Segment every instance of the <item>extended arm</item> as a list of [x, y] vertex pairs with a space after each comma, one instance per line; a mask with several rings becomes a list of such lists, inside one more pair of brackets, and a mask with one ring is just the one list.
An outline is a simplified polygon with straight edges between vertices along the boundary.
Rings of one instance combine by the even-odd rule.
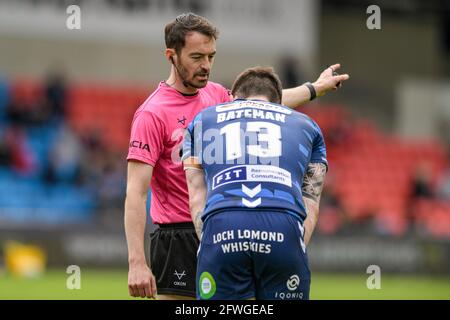
[[304, 179], [302, 187], [302, 194], [303, 200], [307, 213], [307, 217], [304, 223], [304, 227], [305, 231], [304, 239], [305, 245], [308, 245], [318, 220], [319, 210], [319, 206], [321, 195], [323, 188], [324, 180], [327, 169], [326, 165], [322, 163], [309, 163]]
[[189, 160], [185, 160], [185, 170], [187, 183], [188, 187], [189, 197], [189, 206], [191, 215], [196, 231], [199, 240], [201, 240], [201, 232], [203, 223], [201, 219], [201, 214], [205, 206], [206, 202], [206, 198], [207, 190], [205, 182], [205, 178], [203, 169], [199, 166], [190, 166], [186, 164]]
[[[333, 70], [335, 71], [340, 68], [340, 64], [335, 64], [324, 70], [316, 81], [312, 84], [315, 89], [317, 97], [325, 95], [328, 91], [335, 90], [345, 81], [349, 79], [349, 74], [333, 75]], [[282, 104], [287, 106], [291, 108], [296, 108], [310, 101], [311, 96], [310, 91], [305, 85], [301, 85], [294, 88], [286, 89], [283, 90]]]
[[155, 279], [146, 261], [144, 249], [144, 238], [146, 222], [146, 204], [148, 187], [152, 178], [153, 167], [144, 163], [133, 161], [128, 161], [128, 171], [124, 218], [126, 238], [128, 247], [129, 265], [128, 285], [130, 295], [136, 297], [153, 297], [156, 293], [156, 284]]

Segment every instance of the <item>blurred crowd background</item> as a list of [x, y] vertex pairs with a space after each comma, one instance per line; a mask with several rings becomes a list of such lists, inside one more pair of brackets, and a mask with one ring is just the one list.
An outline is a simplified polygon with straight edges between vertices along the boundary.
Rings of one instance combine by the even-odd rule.
[[[339, 62], [351, 78], [341, 89], [298, 109], [317, 121], [325, 136], [330, 166], [322, 199], [320, 216], [315, 239], [356, 238], [382, 239], [391, 244], [406, 238], [448, 243], [450, 236], [450, 1], [400, 1], [312, 0], [252, 1], [160, 0], [119, 0], [85, 1], [30, 0], [12, 1], [1, 0], [0, 5], [0, 228], [3, 234], [0, 241], [11, 239], [32, 241], [35, 230], [69, 234], [91, 231], [96, 234], [118, 235], [123, 250], [123, 206], [126, 182], [126, 158], [131, 120], [134, 112], [159, 83], [169, 75], [169, 67], [164, 58], [163, 27], [181, 12], [191, 11], [205, 16], [219, 27], [218, 52], [211, 79], [229, 87], [237, 74], [246, 67], [257, 65], [273, 65], [282, 79], [285, 88], [313, 80], [330, 64]], [[66, 7], [77, 3], [81, 9], [81, 30], [66, 29]], [[381, 9], [381, 30], [368, 30], [366, 8], [377, 3]], [[66, 247], [72, 257], [77, 254], [94, 263], [99, 263], [79, 246], [73, 249], [73, 242]], [[126, 251], [122, 251], [107, 261], [126, 262]], [[449, 256], [441, 254], [440, 264], [449, 265]]]

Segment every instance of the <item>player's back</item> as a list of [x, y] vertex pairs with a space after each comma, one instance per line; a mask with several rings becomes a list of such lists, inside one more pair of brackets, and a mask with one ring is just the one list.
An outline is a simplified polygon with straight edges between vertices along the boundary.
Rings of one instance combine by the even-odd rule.
[[237, 100], [233, 102], [209, 108], [198, 114], [189, 127], [191, 141], [187, 138], [184, 152], [198, 158], [205, 172], [208, 190], [206, 206], [204, 216], [233, 208], [248, 210], [260, 210], [265, 209], [287, 211], [302, 219], [306, 216], [301, 194], [301, 187], [305, 171], [310, 162], [326, 162], [326, 151], [321, 131], [315, 122], [305, 115], [278, 104], [257, 100]]

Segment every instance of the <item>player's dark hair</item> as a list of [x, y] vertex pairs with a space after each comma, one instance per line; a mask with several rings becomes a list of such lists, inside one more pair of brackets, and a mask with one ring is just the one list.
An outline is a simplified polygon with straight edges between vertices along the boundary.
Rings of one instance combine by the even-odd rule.
[[249, 68], [243, 71], [235, 80], [231, 90], [234, 98], [246, 98], [253, 95], [259, 95], [266, 96], [270, 102], [281, 103], [282, 99], [282, 86], [279, 78], [272, 67], [252, 67], [254, 68]]
[[190, 32], [198, 32], [202, 34], [211, 38], [217, 39], [219, 33], [216, 27], [205, 18], [201, 16], [197, 15], [193, 13], [184, 13], [178, 16], [177, 16], [175, 20], [169, 23], [165, 27], [165, 42], [167, 48], [173, 48], [180, 55], [181, 50], [185, 45], [185, 39], [186, 35]]

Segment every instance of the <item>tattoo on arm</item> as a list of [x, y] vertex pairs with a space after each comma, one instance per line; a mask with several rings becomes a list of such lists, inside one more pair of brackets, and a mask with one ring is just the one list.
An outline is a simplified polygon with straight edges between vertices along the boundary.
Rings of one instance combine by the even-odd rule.
[[308, 165], [306, 173], [304, 177], [302, 188], [302, 194], [304, 198], [310, 199], [317, 203], [319, 203], [322, 190], [323, 189], [324, 179], [327, 169], [326, 165], [322, 163], [312, 163]]
[[198, 211], [193, 222], [194, 224], [195, 229], [199, 240], [201, 240], [201, 234], [203, 223], [203, 221], [201, 219], [202, 212], [200, 211], [199, 213]]

